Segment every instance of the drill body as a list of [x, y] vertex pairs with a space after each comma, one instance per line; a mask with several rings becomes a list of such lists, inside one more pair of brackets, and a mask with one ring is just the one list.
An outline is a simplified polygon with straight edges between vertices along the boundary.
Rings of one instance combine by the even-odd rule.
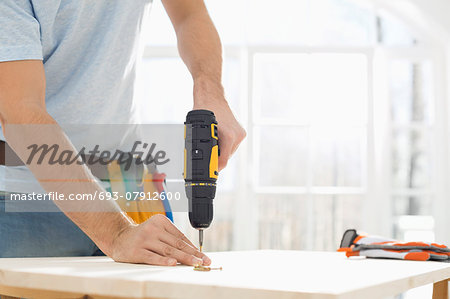
[[217, 130], [217, 122], [213, 112], [206, 110], [192, 110], [187, 115], [185, 125], [184, 173], [185, 189], [189, 205], [189, 219], [192, 227], [199, 230], [200, 234], [200, 244], [202, 247], [203, 239], [203, 229], [208, 228], [212, 222], [213, 216], [213, 201], [216, 191], [216, 183], [218, 176], [218, 167], [219, 145]]

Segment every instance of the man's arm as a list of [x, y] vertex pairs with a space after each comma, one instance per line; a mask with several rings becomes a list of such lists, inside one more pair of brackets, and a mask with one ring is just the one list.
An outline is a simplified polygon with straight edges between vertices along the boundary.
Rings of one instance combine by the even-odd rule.
[[[30, 61], [6, 62], [0, 64], [0, 119], [6, 140], [22, 160], [26, 160], [26, 146], [32, 144], [59, 144], [62, 150], [75, 151], [73, 147], [53, 118], [47, 113], [45, 105], [45, 74], [41, 60]], [[102, 249], [107, 251], [111, 246], [113, 234], [107, 232], [109, 226], [112, 232], [122, 230], [130, 224], [116, 206], [107, 207], [112, 213], [105, 215], [103, 223], [99, 223], [97, 216], [93, 213], [73, 213], [73, 203], [62, 201], [58, 203], [62, 210], [71, 210], [66, 214], [100, 245]], [[51, 167], [45, 163], [40, 164], [29, 165], [30, 170], [34, 173], [37, 179], [43, 181], [44, 188], [49, 189], [60, 189], [66, 194], [77, 187], [78, 183], [64, 184], [60, 181], [57, 186], [50, 178], [56, 177], [51, 173], [58, 173], [58, 177], [65, 178], [70, 175], [79, 179], [91, 180], [95, 179], [89, 173], [85, 166], [71, 165], [73, 167], [55, 165]], [[94, 183], [83, 185], [85, 193], [102, 189]], [[76, 171], [69, 174], [70, 170]], [[74, 190], [76, 194], [79, 190]]]
[[[133, 224], [114, 201], [55, 201], [59, 208], [93, 240], [103, 252], [117, 261], [126, 262], [155, 264], [162, 265], [175, 265], [177, 261], [189, 265], [202, 264], [209, 264], [210, 260], [196, 249], [194, 245], [165, 217], [161, 215], [153, 217], [140, 225]], [[47, 113], [45, 105], [45, 76], [43, 64], [40, 60], [5, 62], [0, 63], [0, 120], [6, 140], [15, 152], [23, 161], [27, 161], [27, 148], [30, 144], [47, 145], [58, 144], [59, 150], [76, 153], [75, 149], [60, 127], [52, 117]], [[48, 192], [57, 192], [69, 199], [69, 194], [92, 194], [105, 191], [97, 182], [86, 166], [75, 163], [68, 165], [51, 164], [44, 160], [44, 163], [32, 163], [27, 165], [44, 189]]]
[[222, 84], [222, 48], [220, 39], [208, 13], [203, 0], [162, 0], [164, 6], [171, 20], [175, 30], [178, 42], [178, 47], [181, 57], [190, 71], [194, 81], [194, 109], [207, 109], [214, 112], [218, 121], [221, 155], [219, 158], [219, 170], [223, 169], [231, 156], [236, 150], [246, 135], [245, 131], [235, 118], [225, 98], [224, 91]]

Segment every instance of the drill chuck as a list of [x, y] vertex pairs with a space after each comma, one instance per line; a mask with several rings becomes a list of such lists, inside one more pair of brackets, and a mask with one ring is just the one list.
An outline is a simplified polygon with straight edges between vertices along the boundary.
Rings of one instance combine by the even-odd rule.
[[192, 226], [197, 229], [204, 229], [209, 227], [213, 218], [213, 201], [216, 191], [216, 183], [218, 176], [218, 168], [219, 142], [217, 132], [217, 122], [213, 112], [206, 110], [192, 110], [187, 115], [185, 125], [184, 175], [185, 183], [185, 189], [189, 205], [189, 219]]

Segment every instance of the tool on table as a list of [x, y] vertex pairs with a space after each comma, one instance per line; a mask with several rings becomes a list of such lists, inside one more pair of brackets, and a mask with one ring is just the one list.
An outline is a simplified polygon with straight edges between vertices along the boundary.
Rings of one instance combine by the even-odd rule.
[[217, 268], [210, 267], [199, 265], [194, 267], [194, 271], [205, 271], [205, 272], [213, 270], [217, 270], [222, 271], [222, 267], [215, 267]]
[[185, 189], [189, 204], [189, 219], [192, 227], [199, 231], [199, 239], [200, 251], [202, 251], [203, 245], [203, 231], [210, 226], [213, 218], [213, 201], [216, 191], [216, 183], [218, 176], [218, 158], [220, 154], [217, 127], [217, 122], [213, 112], [206, 110], [192, 110], [187, 115], [185, 125], [184, 175], [185, 183]]
[[350, 229], [344, 233], [339, 250], [337, 251], [345, 252], [347, 257], [354, 256], [364, 256], [372, 258], [385, 258], [411, 260], [424, 261], [431, 260], [449, 262], [450, 260], [450, 248], [441, 244], [425, 242], [400, 242], [396, 240], [375, 236], [370, 236], [358, 234], [356, 230]]

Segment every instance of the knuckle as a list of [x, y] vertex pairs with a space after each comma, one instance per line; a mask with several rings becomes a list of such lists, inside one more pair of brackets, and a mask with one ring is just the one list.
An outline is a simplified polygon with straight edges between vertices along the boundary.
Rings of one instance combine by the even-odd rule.
[[182, 239], [178, 239], [176, 242], [176, 247], [181, 250], [185, 248], [187, 245]]
[[181, 261], [182, 259], [183, 263], [187, 265], [192, 265], [197, 263], [194, 262], [193, 264], [193, 257], [195, 256], [191, 255], [190, 255], [186, 253], [183, 253]]
[[247, 134], [246, 130], [242, 128], [239, 133], [238, 136], [239, 140], [241, 141], [245, 139], [247, 135]]
[[149, 264], [158, 265], [162, 265], [166, 264], [165, 259], [164, 257], [159, 256], [155, 254], [151, 254], [151, 255], [147, 257], [147, 263]]
[[166, 256], [168, 256], [172, 255], [174, 251], [172, 247], [169, 246], [165, 246], [163, 250], [163, 254]]
[[153, 220], [159, 223], [161, 223], [166, 220], [166, 216], [165, 216], [161, 214], [157, 214], [152, 217], [152, 219], [155, 219]]
[[162, 265], [167, 265], [169, 260], [169, 259], [165, 257], [159, 256], [160, 257], [155, 257], [155, 264]]

